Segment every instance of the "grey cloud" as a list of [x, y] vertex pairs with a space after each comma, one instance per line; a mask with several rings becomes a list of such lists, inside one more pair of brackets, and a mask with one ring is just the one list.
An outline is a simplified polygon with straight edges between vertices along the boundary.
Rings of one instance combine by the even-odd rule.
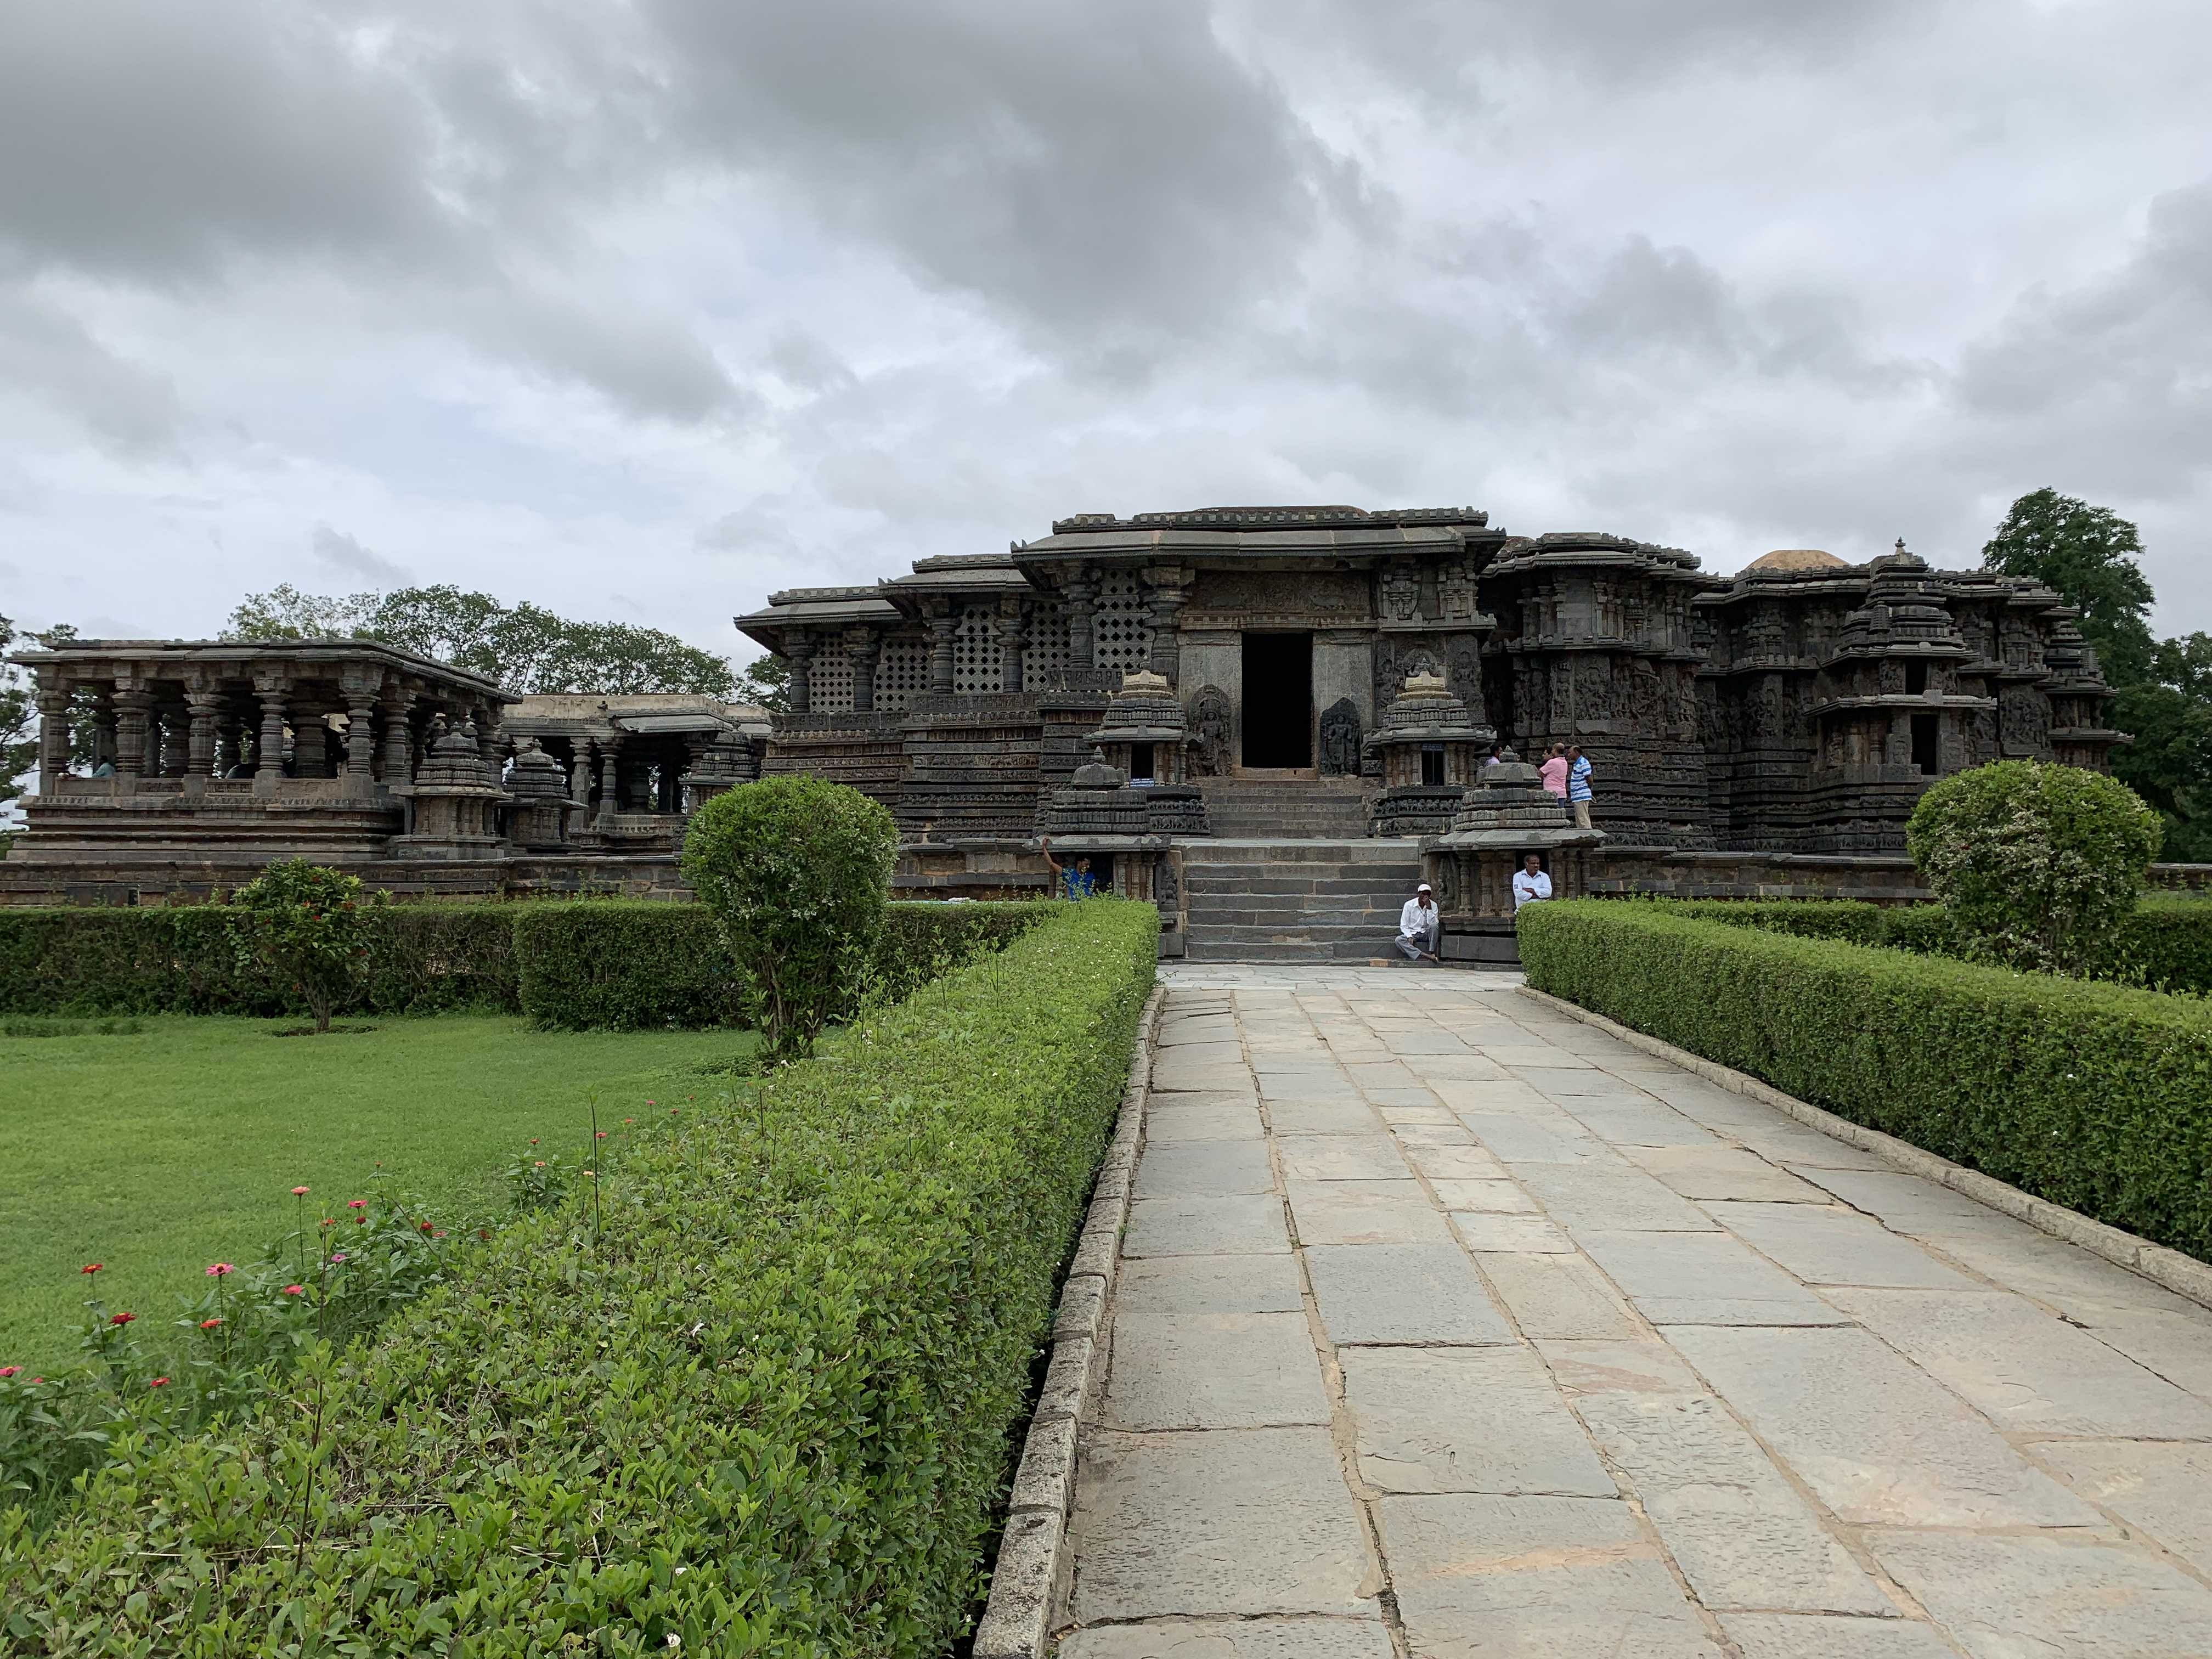
[[72, 417], [103, 447], [120, 456], [143, 459], [174, 453], [183, 413], [175, 387], [167, 376], [118, 356], [68, 313], [27, 290], [0, 290], [0, 389], [14, 389]]
[[770, 346], [767, 362], [775, 374], [790, 387], [817, 394], [849, 390], [859, 383], [851, 367], [818, 337], [805, 329], [793, 325], [781, 329]]
[[310, 544], [314, 556], [328, 568], [348, 576], [388, 586], [404, 585], [411, 580], [411, 573], [393, 562], [380, 556], [353, 537], [326, 524], [318, 524], [311, 533]]
[[557, 378], [573, 379], [591, 386], [632, 416], [694, 422], [716, 416], [743, 417], [758, 406], [757, 395], [737, 384], [696, 331], [673, 318], [630, 310], [609, 297], [563, 293], [510, 283], [458, 295], [444, 310], [444, 320], [471, 341]]

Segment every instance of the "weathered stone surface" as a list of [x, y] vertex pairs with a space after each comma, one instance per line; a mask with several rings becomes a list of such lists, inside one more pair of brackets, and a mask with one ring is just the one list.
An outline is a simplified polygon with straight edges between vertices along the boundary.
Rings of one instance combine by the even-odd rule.
[[1432, 1076], [1425, 1079], [1431, 1091], [1449, 1108], [1460, 1113], [1509, 1114], [1525, 1111], [1538, 1112], [1555, 1109], [1552, 1103], [1531, 1085], [1501, 1073], [1498, 1079], [1467, 1080]]
[[1439, 1204], [1449, 1211], [1466, 1211], [1504, 1213], [1536, 1214], [1538, 1207], [1534, 1200], [1520, 1186], [1506, 1178], [1476, 1180], [1431, 1180], [1429, 1184]]
[[2212, 1405], [2159, 1377], [2095, 1339], [2009, 1293], [1854, 1289], [1832, 1291], [1828, 1297], [2009, 1432], [2212, 1440]]
[[1334, 1135], [1369, 1133], [1383, 1127], [1374, 1109], [1354, 1097], [1333, 1101], [1286, 1100], [1270, 1099], [1266, 1109], [1268, 1122], [1276, 1136], [1291, 1137], [1314, 1134]]
[[2100, 1312], [2087, 1320], [2097, 1338], [2160, 1376], [2203, 1399], [2212, 1400], [2212, 1310], [2190, 1314], [2155, 1312]]
[[1563, 1113], [1548, 1121], [1518, 1115], [1462, 1113], [1459, 1120], [1489, 1152], [1508, 1164], [1541, 1163], [1574, 1163], [1594, 1159], [1611, 1160], [1617, 1156]]
[[1241, 1040], [1237, 1021], [1230, 1012], [1225, 1012], [1164, 1015], [1160, 1020], [1154, 1041], [1162, 1048], [1205, 1043], [1234, 1045]]
[[2127, 1316], [2159, 1313], [2193, 1322], [2212, 1319], [2207, 1310], [2123, 1268], [2011, 1218], [1984, 1210], [1970, 1225], [1909, 1229], [1927, 1244], [2002, 1287], [2052, 1306], [2064, 1315], [2094, 1327]]
[[1332, 1343], [1345, 1344], [1489, 1344], [1511, 1341], [1511, 1334], [1464, 1251], [1448, 1243], [1322, 1245], [1304, 1252], [1325, 1329]]
[[1062, 1638], [1057, 1650], [1059, 1659], [1391, 1659], [1392, 1649], [1388, 1632], [1379, 1620], [1264, 1618], [1251, 1620], [1171, 1620], [1075, 1631]]
[[1187, 1315], [1174, 1320], [1116, 1316], [1103, 1419], [1109, 1426], [1123, 1430], [1243, 1429], [1328, 1423], [1330, 1412], [1321, 1382], [1320, 1364], [1302, 1310], [1285, 1313]]
[[2011, 1659], [2046, 1654], [2085, 1659], [2154, 1659], [2212, 1653], [2212, 1591], [2147, 1553], [2119, 1546], [2074, 1544], [2047, 1537], [1876, 1531], [1867, 1540], [1881, 1565], [1920, 1601], [1972, 1659]]
[[1195, 1141], [1262, 1140], [1266, 1129], [1255, 1105], [1244, 1103], [1206, 1106], [1165, 1106], [1156, 1103], [1174, 1097], [1159, 1097], [1146, 1113], [1146, 1136], [1149, 1144], [1164, 1145]]
[[1418, 1123], [1449, 1124], [1457, 1122], [1455, 1115], [1425, 1090], [1370, 1090], [1366, 1092], [1386, 1122], [1395, 1125]]
[[[1432, 1085], [1444, 1080], [1473, 1082], [1508, 1080], [1509, 1073], [1486, 1054], [1469, 1052], [1418, 1055], [1407, 1060], [1408, 1066], [1423, 1083]], [[1480, 1033], [1470, 1030], [1467, 1035], [1469, 1041], [1479, 1045], [1486, 1040]]]
[[1487, 1056], [1511, 1071], [1541, 1072], [1565, 1069], [1595, 1069], [1592, 1062], [1566, 1048], [1547, 1044], [1497, 1045], [1486, 1048]]
[[1304, 1293], [1297, 1259], [1285, 1255], [1181, 1255], [1123, 1262], [1115, 1291], [1115, 1319], [1117, 1323], [1154, 1322], [1170, 1324], [1184, 1318], [1227, 1314], [1296, 1313], [1304, 1310]]
[[1591, 1161], [1576, 1164], [1530, 1164], [1519, 1167], [1516, 1176], [1554, 1220], [1571, 1230], [1717, 1231], [1715, 1220], [1644, 1172], [1625, 1161]]
[[1569, 1254], [1576, 1249], [1573, 1240], [1545, 1214], [1470, 1211], [1453, 1213], [1452, 1223], [1465, 1247], [1471, 1251], [1504, 1254]]
[[1846, 1521], [1863, 1524], [1935, 1527], [2095, 1526], [2095, 1513], [2027, 1462], [1962, 1402], [1863, 1329], [1854, 1328], [1775, 1329], [1685, 1327], [1669, 1330], [1667, 1337], [1829, 1509]]
[[1577, 1408], [1608, 1457], [1626, 1473], [1652, 1523], [1701, 1601], [1709, 1607], [1747, 1607], [1881, 1614], [1895, 1611], [1740, 1425], [1710, 1395], [1608, 1389], [1577, 1395]]
[[[1722, 1133], [1770, 1161], [1799, 1169], [1808, 1176], [1815, 1170], [1862, 1172], [1895, 1175], [1899, 1173], [1881, 1156], [1805, 1126], [1775, 1109], [1746, 1103], [1771, 1115], [1762, 1121], [1739, 1121], [1722, 1127]], [[1903, 1179], [1917, 1180], [1918, 1176], [1899, 1176]]]
[[1341, 1352], [1346, 1402], [1357, 1426], [1359, 1477], [1372, 1487], [1389, 1492], [1486, 1492], [1613, 1498], [1618, 1489], [1593, 1452], [1589, 1440], [1532, 1349], [1518, 1346], [1471, 1349], [1354, 1348]]
[[1455, 1119], [1447, 1122], [1391, 1122], [1391, 1131], [1403, 1147], [1435, 1146], [1461, 1146], [1476, 1149], [1474, 1137]]
[[1160, 1144], [1148, 1148], [1134, 1176], [1133, 1196], [1139, 1200], [1272, 1192], [1274, 1178], [1265, 1142], [1237, 1140]]
[[1636, 1322], [1616, 1304], [1610, 1289], [1589, 1262], [1578, 1256], [1547, 1254], [1483, 1254], [1476, 1260], [1526, 1337], [1535, 1338], [1625, 1340], [1637, 1334]]
[[1156, 1087], [1169, 1089], [1211, 1087], [1212, 1078], [1224, 1074], [1239, 1079], [1248, 1075], [1242, 1043], [1233, 1041], [1201, 1042], [1155, 1051], [1152, 1080]]
[[1705, 1388], [1672, 1347], [1658, 1340], [1539, 1340], [1534, 1345], [1561, 1388], [1571, 1397], [1595, 1393], [1700, 1395]]
[[2033, 1449], [2035, 1459], [2060, 1472], [2078, 1495], [2116, 1514], [2207, 1574], [2212, 1574], [2212, 1445], [2164, 1443], [2132, 1440], [2079, 1440], [2041, 1443]]
[[1577, 1241], [1646, 1317], [1659, 1325], [1814, 1325], [1843, 1323], [1846, 1316], [1755, 1255], [1740, 1242], [1723, 1233], [1650, 1232], [1587, 1231], [1577, 1233]]
[[1419, 1184], [1409, 1177], [1401, 1181], [1310, 1181], [1293, 1179], [1286, 1182], [1291, 1211], [1302, 1245], [1449, 1243], [1451, 1237], [1442, 1214], [1430, 1204]]
[[1486, 1150], [1469, 1142], [1465, 1146], [1406, 1145], [1405, 1157], [1416, 1170], [1433, 1182], [1441, 1180], [1501, 1180], [1508, 1177], [1506, 1167]]
[[1717, 1651], [1626, 1503], [1608, 1499], [1452, 1494], [1384, 1498], [1378, 1505], [1380, 1529], [1409, 1644], [1416, 1654], [1445, 1658], [1583, 1659], [1600, 1655], [1648, 1659], [1715, 1659]]
[[1764, 1613], [1725, 1613], [1720, 1618], [1723, 1629], [1738, 1647], [1742, 1659], [1956, 1659], [1956, 1651], [1927, 1624], [1895, 1619]]
[[1403, 1180], [1410, 1172], [1396, 1143], [1388, 1133], [1378, 1132], [1358, 1136], [1305, 1136], [1285, 1139], [1279, 1151], [1285, 1174], [1291, 1178], [1319, 1181], [1339, 1180]]
[[1609, 1104], [1567, 1097], [1561, 1103], [1577, 1121], [1607, 1143], [1621, 1148], [1722, 1148], [1714, 1133], [1684, 1115], [1649, 1099], [1639, 1104]]
[[[1893, 1231], [1915, 1236], [1961, 1230], [1973, 1231], [2001, 1219], [1982, 1205], [1922, 1177], [1887, 1169], [1818, 1168], [1804, 1164], [1796, 1171], [1856, 1209], [1875, 1216]], [[1786, 1158], [1780, 1160], [1797, 1164], [1799, 1160]]]
[[1812, 1204], [1832, 1203], [1833, 1195], [1746, 1150], [1715, 1143], [1703, 1146], [1627, 1146], [1624, 1155], [1687, 1199]]
[[1269, 1102], [1364, 1105], [1364, 1097], [1357, 1087], [1334, 1066], [1328, 1072], [1284, 1073], [1261, 1075], [1257, 1084], [1262, 1098]]
[[1890, 1286], [1972, 1291], [1984, 1287], [1934, 1258], [1917, 1241], [1894, 1234], [1862, 1213], [1836, 1206], [1714, 1200], [1705, 1208], [1724, 1226], [1797, 1277], [1814, 1285]]
[[1247, 1194], [1200, 1199], [1166, 1199], [1133, 1201], [1121, 1249], [1124, 1257], [1287, 1252], [1290, 1247], [1279, 1200], [1269, 1194]]

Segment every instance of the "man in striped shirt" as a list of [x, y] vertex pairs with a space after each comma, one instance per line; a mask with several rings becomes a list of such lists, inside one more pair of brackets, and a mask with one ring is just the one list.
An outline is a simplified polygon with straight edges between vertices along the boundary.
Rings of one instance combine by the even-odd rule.
[[1577, 828], [1591, 829], [1591, 763], [1577, 744], [1567, 749], [1567, 796]]

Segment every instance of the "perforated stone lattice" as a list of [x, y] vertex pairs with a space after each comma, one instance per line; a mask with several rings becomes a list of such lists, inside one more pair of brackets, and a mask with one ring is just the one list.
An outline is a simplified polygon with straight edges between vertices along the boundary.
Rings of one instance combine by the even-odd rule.
[[840, 653], [823, 653], [812, 659], [811, 678], [811, 707], [814, 713], [851, 713], [854, 708], [854, 678], [849, 661]]
[[927, 691], [928, 678], [928, 644], [926, 640], [893, 638], [884, 642], [875, 676], [875, 706], [878, 711], [895, 712], [905, 710], [913, 696]]
[[954, 663], [954, 690], [957, 694], [999, 692], [1003, 687], [1003, 648], [999, 641], [995, 620], [989, 611], [978, 606], [963, 609], [955, 633]]
[[1095, 665], [1127, 673], [1148, 664], [1152, 635], [1142, 585], [1133, 573], [1116, 572], [1104, 576], [1095, 609]]
[[1050, 682], [1064, 671], [1068, 662], [1067, 627], [1064, 612], [1059, 605], [1040, 605], [1033, 613], [1029, 640], [1024, 654], [1024, 684], [1033, 687]]

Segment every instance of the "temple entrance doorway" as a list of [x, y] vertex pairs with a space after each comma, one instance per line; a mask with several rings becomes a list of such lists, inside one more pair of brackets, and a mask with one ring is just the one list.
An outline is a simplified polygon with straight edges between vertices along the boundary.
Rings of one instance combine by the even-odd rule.
[[1312, 766], [1312, 634], [1302, 633], [1246, 633], [1242, 635], [1242, 764], [1248, 769], [1304, 769]]

